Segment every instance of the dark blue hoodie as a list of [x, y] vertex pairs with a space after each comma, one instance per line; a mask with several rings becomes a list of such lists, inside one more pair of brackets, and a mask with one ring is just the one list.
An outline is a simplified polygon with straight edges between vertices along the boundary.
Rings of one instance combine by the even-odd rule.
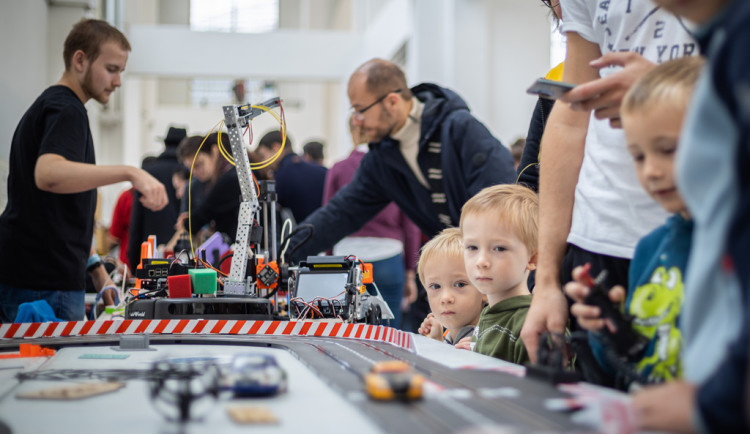
[[[700, 32], [698, 38], [703, 54], [707, 56], [708, 64], [703, 74], [710, 74], [712, 99], [722, 106], [724, 110], [715, 112], [729, 114], [728, 122], [734, 129], [735, 139], [727, 132], [725, 136], [712, 135], [712, 141], [703, 144], [714, 152], [718, 152], [717, 140], [737, 140], [735, 160], [737, 177], [738, 200], [727, 239], [728, 254], [721, 263], [725, 266], [732, 265], [738, 276], [744, 304], [744, 311], [739, 335], [731, 344], [724, 360], [707, 380], [699, 386], [697, 398], [698, 414], [698, 429], [709, 432], [750, 432], [748, 409], [748, 378], [750, 338], [750, 254], [748, 248], [750, 240], [750, 172], [747, 168], [750, 158], [750, 58], [747, 53], [750, 42], [750, 3], [745, 0], [733, 0], [706, 26]], [[703, 288], [707, 294], [713, 297], [721, 297], [726, 288]], [[724, 167], [716, 167], [717, 171], [731, 169]]]
[[[444, 188], [449, 212], [453, 225], [458, 226], [461, 208], [468, 199], [484, 188], [492, 185], [515, 182], [515, 174], [513, 160], [508, 150], [490, 133], [486, 127], [471, 115], [464, 100], [452, 91], [433, 84], [425, 83], [412, 88], [413, 95], [424, 104], [417, 160], [423, 174], [427, 179], [428, 159], [428, 142], [440, 142], [442, 147], [441, 156]], [[400, 152], [398, 141], [388, 137], [380, 142], [370, 143], [370, 151], [363, 159], [351, 183], [339, 191], [326, 206], [311, 214], [304, 222], [315, 226], [314, 235], [296, 251], [293, 258], [294, 262], [311, 254], [328, 249], [341, 239], [359, 229], [391, 201], [395, 202], [399, 207], [427, 236], [432, 237], [444, 228], [438, 217], [431, 200], [430, 191], [419, 182]], [[304, 232], [293, 237], [290, 246], [295, 246], [306, 236]]]

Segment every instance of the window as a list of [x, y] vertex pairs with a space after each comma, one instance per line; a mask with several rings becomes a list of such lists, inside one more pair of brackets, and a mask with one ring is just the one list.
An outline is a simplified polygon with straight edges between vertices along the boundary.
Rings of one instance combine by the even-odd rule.
[[[190, 29], [196, 31], [232, 32], [243, 33], [259, 33], [277, 30], [279, 26], [279, 0], [191, 0], [190, 9]], [[193, 79], [190, 83], [190, 101], [193, 106], [219, 106], [231, 103], [257, 102], [264, 96], [275, 92], [275, 84], [256, 80], [208, 79]]]
[[209, 107], [214, 106], [218, 107], [229, 104], [259, 103], [274, 96], [278, 93], [275, 83], [270, 81], [252, 80], [210, 79], [192, 79], [190, 85], [190, 103], [194, 106]]
[[235, 32], [244, 33], [259, 33], [272, 31], [278, 29], [279, 21], [279, 9], [278, 0], [192, 0], [190, 8], [190, 26], [192, 30], [203, 31]]

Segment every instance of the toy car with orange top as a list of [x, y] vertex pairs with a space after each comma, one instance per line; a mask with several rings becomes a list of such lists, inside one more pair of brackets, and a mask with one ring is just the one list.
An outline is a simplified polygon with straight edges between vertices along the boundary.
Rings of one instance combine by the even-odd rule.
[[365, 377], [365, 389], [367, 393], [372, 399], [379, 400], [394, 400], [394, 399], [406, 401], [417, 400], [423, 398], [423, 387], [425, 379], [422, 375], [416, 373], [408, 363], [398, 360], [393, 360], [375, 363]]

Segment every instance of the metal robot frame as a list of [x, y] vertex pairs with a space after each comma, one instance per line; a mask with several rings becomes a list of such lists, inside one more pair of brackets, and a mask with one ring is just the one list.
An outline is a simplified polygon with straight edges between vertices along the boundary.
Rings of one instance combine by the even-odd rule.
[[[253, 283], [247, 276], [247, 259], [251, 241], [255, 242], [257, 247], [260, 243], [260, 235], [254, 222], [260, 222], [260, 208], [259, 195], [252, 175], [248, 156], [244, 145], [242, 129], [248, 127], [253, 118], [263, 114], [264, 110], [250, 104], [223, 106], [225, 123], [228, 133], [242, 195], [242, 200], [239, 213], [235, 247], [228, 279], [224, 286], [224, 294], [229, 295], [259, 295]], [[276, 205], [275, 200], [267, 200], [269, 206], [264, 208], [264, 223], [271, 223], [265, 225], [263, 237], [269, 256], [266, 262], [273, 262], [277, 260], [276, 230]], [[270, 109], [280, 106], [281, 100], [278, 96], [257, 105]], [[252, 252], [255, 257], [260, 252]]]

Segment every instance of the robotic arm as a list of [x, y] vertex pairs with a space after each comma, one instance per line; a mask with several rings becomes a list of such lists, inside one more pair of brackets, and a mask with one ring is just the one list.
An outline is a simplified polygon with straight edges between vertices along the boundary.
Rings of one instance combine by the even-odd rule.
[[[260, 221], [259, 215], [261, 207], [258, 199], [259, 193], [252, 178], [250, 165], [244, 144], [242, 130], [247, 127], [253, 119], [269, 109], [281, 106], [281, 101], [279, 97], [275, 97], [257, 105], [246, 104], [241, 106], [231, 105], [223, 107], [225, 122], [229, 136], [242, 196], [242, 200], [238, 217], [238, 223], [236, 239], [236, 245], [228, 279], [225, 284], [224, 291], [226, 295], [258, 295], [252, 281], [246, 278], [248, 253], [251, 244], [258, 246], [263, 237], [262, 229], [255, 223]], [[268, 200], [271, 209], [263, 213], [270, 222], [270, 238], [267, 233], [265, 237], [267, 244], [270, 240], [268, 264], [273, 263], [277, 260], [275, 205], [275, 200]], [[260, 252], [253, 252], [254, 256]]]

